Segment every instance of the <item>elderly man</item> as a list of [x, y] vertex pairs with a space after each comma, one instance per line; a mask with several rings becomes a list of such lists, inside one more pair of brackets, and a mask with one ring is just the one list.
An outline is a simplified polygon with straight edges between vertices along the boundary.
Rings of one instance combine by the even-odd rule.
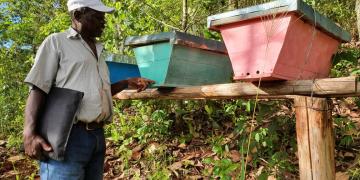
[[47, 37], [41, 45], [38, 51], [35, 59], [35, 63], [24, 81], [32, 86], [27, 102], [25, 113], [24, 138], [25, 153], [33, 158], [39, 158], [42, 151], [52, 151], [52, 147], [46, 143], [42, 137], [37, 134], [36, 130], [36, 123], [38, 115], [42, 108], [47, 94], [53, 86], [56, 87], [66, 88], [84, 92], [84, 97], [76, 115], [76, 121], [71, 131], [65, 154], [64, 161], [58, 161], [51, 159], [41, 161], [40, 166], [40, 173], [41, 179], [102, 179], [105, 150], [105, 142], [103, 125], [111, 120], [112, 114], [112, 95], [128, 87], [132, 88], [136, 88], [140, 91], [148, 87], [153, 81], [141, 78], [133, 78], [116, 83], [111, 86], [106, 64], [101, 57], [103, 46], [95, 39], [101, 35], [105, 26], [105, 13], [111, 13], [114, 9], [106, 6], [99, 0], [69, 0], [67, 4], [72, 20], [72, 25], [67, 31], [53, 34]]

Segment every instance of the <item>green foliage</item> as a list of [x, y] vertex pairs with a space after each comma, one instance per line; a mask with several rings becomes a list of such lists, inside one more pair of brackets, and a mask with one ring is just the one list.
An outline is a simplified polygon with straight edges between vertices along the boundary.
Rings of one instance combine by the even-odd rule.
[[[109, 138], [115, 140], [119, 147], [117, 153], [120, 157], [124, 170], [130, 168], [133, 144], [139, 144], [145, 147], [143, 156], [146, 160], [147, 166], [150, 172], [156, 172], [161, 171], [162, 167], [169, 166], [174, 160], [167, 146], [159, 143], [166, 141], [176, 141], [182, 144], [187, 144], [193, 137], [202, 138], [206, 140], [205, 142], [218, 158], [212, 158], [202, 161], [208, 165], [213, 167], [213, 171], [209, 172], [204, 171], [202, 175], [227, 179], [230, 177], [245, 177], [244, 171], [247, 145], [247, 140], [250, 134], [249, 129], [252, 121], [249, 121], [249, 116], [254, 107], [253, 101], [243, 100], [205, 101], [197, 100], [199, 101], [116, 101], [115, 108], [116, 113], [114, 123], [106, 127], [106, 133]], [[295, 125], [294, 120], [292, 116], [282, 115], [280, 108], [285, 109], [286, 102], [279, 102], [261, 101], [258, 105], [256, 110], [257, 120], [255, 122], [255, 130], [252, 134], [252, 140], [250, 146], [251, 166], [258, 167], [264, 160], [268, 163], [261, 176], [274, 174], [279, 177], [283, 176], [282, 172], [294, 172], [294, 165], [289, 163], [289, 155], [293, 156], [296, 150]], [[238, 151], [241, 155], [240, 163], [230, 160], [230, 154], [234, 151]], [[231, 137], [237, 137], [232, 139], [225, 134], [224, 130], [228, 122], [232, 124], [230, 129]], [[174, 123], [176, 119], [180, 120], [186, 124], [180, 131], [174, 131], [179, 124]], [[160, 176], [160, 174], [150, 174], [148, 178]], [[158, 145], [153, 143], [159, 141]], [[159, 163], [163, 164], [154, 164], [154, 162]]]
[[[0, 105], [1, 109], [0, 114], [0, 137], [3, 136], [9, 135], [12, 137], [21, 137], [21, 132], [23, 113], [24, 108], [25, 104], [24, 103], [27, 95], [28, 87], [22, 83], [25, 76], [24, 68], [30, 68], [30, 61], [22, 62], [21, 59], [27, 59], [30, 57], [22, 52], [25, 50], [11, 48], [6, 50], [4, 49], [0, 49], [1, 53], [0, 68]], [[12, 145], [14, 141], [10, 141]], [[15, 146], [18, 143], [14, 143]]]
[[337, 139], [340, 141], [336, 142], [341, 146], [349, 147], [350, 146], [354, 143], [354, 138], [355, 138], [360, 136], [360, 133], [356, 131], [355, 123], [351, 120], [347, 118], [334, 118], [335, 128], [335, 133], [337, 137], [338, 135]]
[[260, 144], [264, 147], [267, 147], [269, 143], [269, 141], [267, 137], [268, 131], [268, 129], [266, 128], [260, 128], [259, 131], [254, 133], [255, 135], [255, 141], [258, 143], [262, 143]]
[[348, 173], [350, 176], [350, 180], [355, 180], [360, 179], [360, 160], [358, 160], [353, 168], [349, 169]]
[[[115, 141], [123, 141], [129, 138], [136, 138], [139, 142], [145, 143], [151, 141], [160, 141], [169, 135], [169, 129], [171, 126], [173, 121], [169, 119], [169, 115], [163, 110], [157, 110], [157, 104], [155, 104], [155, 101], [133, 101], [129, 104], [125, 103], [117, 103], [115, 106], [114, 111], [116, 114], [114, 121], [114, 123], [107, 126], [106, 130], [106, 134], [109, 138]], [[138, 113], [140, 115], [135, 115], [134, 113]], [[125, 108], [127, 111], [123, 112]], [[148, 115], [151, 114], [151, 116]]]
[[344, 48], [336, 54], [333, 59], [333, 64], [334, 66], [331, 71], [331, 76], [334, 77], [340, 77], [354, 75], [360, 75], [360, 68], [358, 60], [359, 60], [360, 56], [360, 50], [357, 48]]
[[278, 176], [282, 177], [282, 173], [287, 171], [291, 171], [290, 172], [295, 170], [294, 166], [289, 159], [288, 154], [285, 152], [277, 152], [272, 155], [270, 160], [269, 163], [269, 168], [273, 169], [273, 174], [277, 175]]
[[167, 180], [172, 178], [170, 178], [171, 176], [171, 172], [165, 168], [162, 168], [157, 171], [154, 171], [154, 175], [153, 173], [149, 178], [148, 176], [148, 179], [155, 180]]
[[25, 104], [29, 89], [23, 82], [24, 79], [31, 66], [36, 49], [46, 36], [53, 32], [61, 31], [69, 26], [69, 22], [66, 11], [63, 5], [54, 7], [54, 3], [58, 3], [61, 1], [18, 1], [12, 0], [8, 1], [0, 0], [0, 4], [6, 4], [0, 8], [0, 13], [2, 17], [0, 21], [0, 29], [6, 29], [6, 31], [0, 31], [0, 92], [0, 138], [8, 137], [10, 146], [17, 146], [21, 143], [23, 120], [23, 115]]
[[232, 173], [240, 167], [241, 166], [237, 163], [232, 162], [231, 160], [226, 158], [226, 159], [217, 160], [209, 159], [210, 158], [206, 159], [203, 162], [207, 164], [212, 164], [214, 167], [213, 173], [212, 173], [214, 177], [218, 177], [222, 180], [231, 180], [231, 173]]
[[133, 139], [132, 138], [128, 138], [123, 141], [122, 142], [120, 146], [117, 150], [116, 154], [121, 158], [118, 158], [122, 161], [122, 165], [124, 169], [130, 168], [129, 167], [129, 162], [131, 158], [132, 154], [132, 152], [130, 148], [129, 150], [129, 146], [133, 141]]
[[224, 138], [221, 136], [212, 136], [214, 137], [210, 137], [210, 144], [212, 148], [212, 151], [221, 157], [224, 157], [225, 153], [230, 151], [229, 150], [229, 149], [227, 145], [224, 145]]
[[359, 108], [360, 106], [360, 97], [355, 97], [354, 99], [355, 103]]
[[354, 37], [357, 33], [356, 24], [356, 13], [354, 7], [355, 9], [355, 0], [344, 1], [342, 0], [331, 0], [333, 1], [325, 0], [306, 0], [304, 1], [311, 5], [318, 11], [323, 15], [337, 23], [339, 23], [341, 27], [342, 27], [351, 33]]
[[145, 114], [143, 117], [144, 124], [138, 129], [136, 134], [135, 137], [137, 137], [140, 141], [141, 142], [145, 142], [149, 140], [149, 139], [157, 141], [159, 141], [169, 134], [169, 128], [171, 125], [172, 120], [167, 119], [167, 114], [162, 110], [155, 110], [157, 111], [153, 112], [150, 120]]

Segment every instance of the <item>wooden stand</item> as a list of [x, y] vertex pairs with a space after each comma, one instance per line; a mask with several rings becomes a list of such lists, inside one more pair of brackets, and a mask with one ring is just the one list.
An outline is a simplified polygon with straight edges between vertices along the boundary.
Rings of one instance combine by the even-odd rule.
[[310, 80], [284, 81], [266, 82], [262, 82], [259, 89], [258, 87], [258, 83], [241, 82], [226, 84], [222, 84], [202, 86], [195, 86], [179, 88], [169, 88], [163, 89], [159, 88], [153, 89], [148, 89], [139, 93], [135, 90], [125, 90], [115, 95], [115, 99], [192, 99], [225, 99], [248, 98], [254, 98], [258, 96], [262, 98], [292, 99], [294, 95], [333, 97], [343, 97], [360, 96], [360, 84], [358, 82], [356, 77], [345, 77], [343, 78], [334, 78]]
[[294, 99], [296, 114], [296, 127], [297, 135], [300, 177], [301, 180], [335, 180], [335, 170], [334, 149], [335, 151], [333, 125], [331, 114], [332, 108], [327, 98], [334, 97], [356, 97], [360, 96], [360, 85], [356, 76], [340, 78], [278, 82], [263, 82], [259, 89], [257, 84], [247, 83], [246, 82], [205, 86], [198, 86], [183, 88], [165, 89], [151, 89], [138, 93], [134, 90], [126, 90], [114, 96], [114, 98], [121, 99], [217, 99], [253, 98], [257, 96], [261, 98]]
[[296, 124], [299, 163], [300, 177], [301, 180], [335, 180], [334, 142], [333, 123], [331, 116], [332, 109], [327, 99], [323, 98], [305, 97], [300, 96], [295, 98]]

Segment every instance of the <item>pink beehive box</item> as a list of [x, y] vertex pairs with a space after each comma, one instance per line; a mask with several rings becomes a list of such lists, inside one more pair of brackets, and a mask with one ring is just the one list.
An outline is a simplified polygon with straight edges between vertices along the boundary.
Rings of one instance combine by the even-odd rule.
[[220, 31], [229, 54], [234, 72], [234, 80], [257, 81], [261, 78], [263, 80], [292, 80], [322, 78], [328, 77], [331, 67], [332, 57], [336, 52], [341, 42], [351, 41], [351, 37], [349, 33], [343, 30], [333, 22], [320, 14], [301, 0], [280, 0], [246, 8], [224, 13], [208, 17], [208, 28], [216, 31]]

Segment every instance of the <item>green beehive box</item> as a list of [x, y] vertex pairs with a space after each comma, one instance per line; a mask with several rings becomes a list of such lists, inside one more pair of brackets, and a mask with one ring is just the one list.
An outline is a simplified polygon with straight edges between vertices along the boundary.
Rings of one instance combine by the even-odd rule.
[[154, 87], [181, 87], [199, 85], [203, 85], [227, 83], [232, 81], [233, 72], [231, 64], [224, 44], [218, 41], [210, 40], [180, 32], [174, 31], [150, 35], [129, 37], [126, 40], [125, 45], [133, 47], [137, 63], [140, 71], [141, 77], [147, 78], [156, 81]]

